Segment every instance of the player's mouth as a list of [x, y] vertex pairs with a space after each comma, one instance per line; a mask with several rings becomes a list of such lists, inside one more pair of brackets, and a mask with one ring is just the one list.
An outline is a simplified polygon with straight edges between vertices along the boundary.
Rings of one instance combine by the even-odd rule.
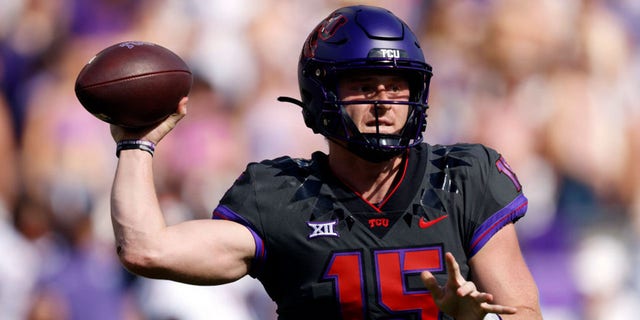
[[395, 131], [393, 122], [385, 118], [381, 118], [383, 119], [379, 119], [376, 123], [375, 119], [370, 121], [365, 122], [365, 127], [363, 131], [363, 133], [377, 133], [378, 131], [381, 133], [390, 134], [395, 133], [392, 131]]
[[393, 122], [388, 119], [384, 118], [381, 118], [377, 121], [374, 119], [366, 122], [365, 125], [368, 127], [374, 127], [377, 125], [381, 127], [389, 127], [393, 126]]

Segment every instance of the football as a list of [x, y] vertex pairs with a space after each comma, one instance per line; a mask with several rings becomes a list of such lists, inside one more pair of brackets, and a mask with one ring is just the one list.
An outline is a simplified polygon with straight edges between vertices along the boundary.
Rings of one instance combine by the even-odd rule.
[[128, 41], [115, 44], [105, 48], [88, 61], [78, 74], [75, 85], [75, 92], [78, 99], [84, 108], [100, 120], [123, 127], [136, 128], [146, 127], [159, 123], [176, 111], [179, 101], [189, 93], [193, 80], [191, 71], [182, 58], [170, 50], [154, 43], [137, 41]]

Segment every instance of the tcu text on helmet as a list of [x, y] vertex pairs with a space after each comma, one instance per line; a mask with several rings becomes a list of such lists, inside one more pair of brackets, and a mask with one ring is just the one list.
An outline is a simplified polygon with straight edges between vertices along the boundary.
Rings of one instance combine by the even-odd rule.
[[375, 48], [370, 50], [368, 54], [368, 58], [379, 58], [392, 59], [407, 58], [407, 54], [405, 50], [399, 49], [379, 48]]
[[400, 50], [394, 49], [380, 49], [380, 50], [382, 57], [387, 58], [400, 58]]

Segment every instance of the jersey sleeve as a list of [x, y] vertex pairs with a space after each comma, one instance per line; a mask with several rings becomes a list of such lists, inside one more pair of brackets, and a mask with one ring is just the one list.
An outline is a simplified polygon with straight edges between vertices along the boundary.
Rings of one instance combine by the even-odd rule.
[[470, 210], [469, 219], [471, 235], [467, 250], [470, 258], [474, 255], [503, 227], [509, 223], [513, 223], [525, 215], [527, 209], [528, 201], [522, 191], [522, 186], [518, 180], [516, 175], [507, 162], [504, 157], [491, 148], [480, 146], [478, 151], [476, 169], [473, 173], [471, 191], [474, 195], [467, 197], [468, 201], [465, 206]]
[[254, 179], [251, 168], [253, 164], [250, 164], [223, 196], [218, 205], [214, 210], [212, 214], [212, 219], [230, 220], [241, 224], [248, 228], [254, 239], [256, 249], [249, 273], [252, 277], [256, 277], [265, 261], [266, 257], [266, 251], [260, 219], [260, 214], [255, 190]]

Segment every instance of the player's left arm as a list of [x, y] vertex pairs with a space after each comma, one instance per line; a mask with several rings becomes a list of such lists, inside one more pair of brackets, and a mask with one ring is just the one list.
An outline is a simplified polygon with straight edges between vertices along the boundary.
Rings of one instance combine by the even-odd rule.
[[517, 307], [517, 312], [512, 315], [503, 314], [502, 319], [542, 319], [539, 303], [538, 290], [533, 278], [523, 258], [519, 244], [514, 224], [510, 223], [501, 228], [469, 261], [471, 270], [472, 280], [476, 285], [479, 291], [491, 293], [493, 297], [493, 303]]

